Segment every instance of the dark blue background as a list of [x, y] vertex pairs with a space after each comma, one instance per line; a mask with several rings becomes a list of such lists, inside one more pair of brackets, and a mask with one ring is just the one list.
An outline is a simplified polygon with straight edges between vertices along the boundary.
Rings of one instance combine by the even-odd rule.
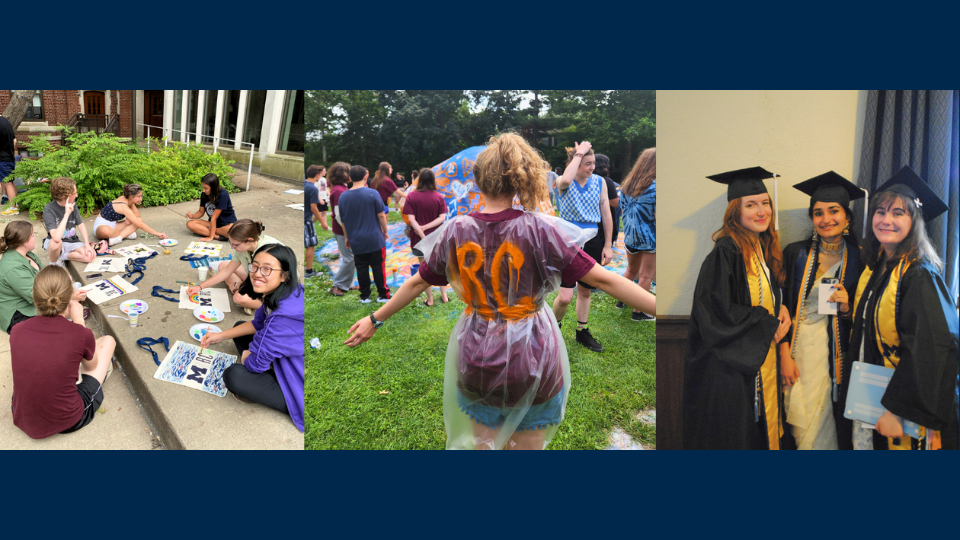
[[[760, 2], [620, 6], [597, 3], [496, 3], [486, 1], [464, 8], [452, 4], [343, 2], [200, 3], [141, 3], [60, 8], [55, 4], [7, 6], [5, 80], [7, 87], [232, 88], [584, 88], [733, 89], [955, 88], [960, 85], [956, 48], [957, 7], [938, 2], [847, 7], [836, 1], [788, 4]], [[499, 537], [528, 536], [666, 538], [694, 536], [836, 536], [880, 532], [952, 535], [960, 468], [955, 454], [572, 452], [473, 454], [433, 452], [2, 452], [0, 536], [9, 538], [65, 526], [84, 535], [133, 536], [186, 535], [308, 537], [360, 536]], [[31, 38], [8, 17], [40, 15], [43, 22]]]

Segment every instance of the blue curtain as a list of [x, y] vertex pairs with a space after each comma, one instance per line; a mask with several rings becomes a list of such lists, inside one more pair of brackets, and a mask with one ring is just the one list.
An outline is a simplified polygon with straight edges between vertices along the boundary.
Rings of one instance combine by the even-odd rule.
[[[960, 91], [954, 90], [897, 91], [869, 91], [867, 96], [857, 184], [871, 193], [904, 165], [910, 165], [949, 206], [949, 211], [927, 224], [927, 233], [945, 264], [944, 279], [956, 302], [960, 289], [958, 279], [958, 219], [960, 181], [958, 177], [960, 146]], [[863, 200], [855, 204], [855, 215], [863, 216]], [[863, 221], [857, 219], [855, 228], [859, 231]]]

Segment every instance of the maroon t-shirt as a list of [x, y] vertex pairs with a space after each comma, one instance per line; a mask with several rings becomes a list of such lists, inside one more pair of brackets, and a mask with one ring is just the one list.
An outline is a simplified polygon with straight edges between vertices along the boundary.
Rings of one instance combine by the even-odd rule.
[[11, 359], [13, 378], [13, 423], [33, 439], [44, 438], [72, 427], [81, 419], [84, 407], [76, 386], [81, 361], [92, 359], [96, 350], [96, 343], [92, 331], [61, 316], [51, 317], [36, 316], [18, 324], [13, 329], [10, 337]]
[[382, 200], [386, 204], [389, 199], [393, 194], [398, 189], [396, 185], [392, 180], [385, 176], [382, 180], [377, 190], [380, 195]]
[[[334, 185], [330, 190], [330, 206], [332, 209], [337, 206], [341, 195], [349, 189], [344, 185]], [[334, 218], [332, 228], [334, 234], [343, 236], [344, 232], [338, 221]]]
[[572, 242], [559, 227], [543, 216], [512, 209], [492, 214], [473, 213], [453, 220], [441, 232], [436, 244], [427, 254], [418, 274], [432, 285], [445, 285], [450, 280], [458, 296], [463, 299], [467, 307], [455, 330], [459, 356], [457, 387], [465, 397], [494, 407], [515, 407], [527, 396], [536, 404], [543, 403], [557, 395], [563, 387], [562, 356], [564, 345], [546, 302], [546, 295], [558, 288], [562, 280], [580, 280], [596, 263]]
[[[561, 265], [561, 280], [565, 283], [573, 283], [583, 278], [597, 262], [580, 248], [566, 247], [564, 243], [559, 241], [552, 242], [537, 238], [532, 234], [528, 241], [522, 249], [527, 257], [543, 257], [542, 251], [547, 245], [558, 247], [562, 252], [553, 254], [557, 261], [570, 260], [569, 264]], [[489, 214], [474, 212], [467, 215], [477, 220], [488, 223], [496, 223], [516, 219], [525, 214], [522, 210], [508, 209], [497, 213]], [[445, 273], [434, 272], [429, 265], [425, 264], [419, 267], [419, 274], [425, 281], [435, 286], [444, 286], [449, 284]], [[438, 259], [438, 269], [443, 268], [446, 264], [448, 253]], [[533, 286], [537, 289], [542, 281], [541, 276]], [[575, 254], [567, 253], [567, 250], [577, 249]], [[558, 231], [552, 234], [560, 234]]]
[[[413, 191], [408, 194], [404, 205], [402, 209], [402, 214], [407, 215], [413, 215], [419, 225], [422, 226], [435, 220], [441, 215], [445, 214], [447, 209], [444, 197], [439, 193], [435, 191]], [[411, 228], [409, 235], [411, 248], [415, 247], [421, 239], [419, 235]], [[424, 229], [424, 234], [428, 235], [437, 229], [439, 226], [428, 229]]]

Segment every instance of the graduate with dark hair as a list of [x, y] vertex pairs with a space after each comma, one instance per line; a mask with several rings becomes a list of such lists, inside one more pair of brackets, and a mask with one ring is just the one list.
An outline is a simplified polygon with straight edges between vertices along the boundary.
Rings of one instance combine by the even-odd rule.
[[713, 236], [715, 247], [703, 262], [694, 292], [688, 350], [685, 362], [683, 412], [685, 449], [778, 449], [783, 430], [781, 419], [782, 408], [777, 344], [789, 330], [790, 318], [781, 301], [781, 285], [784, 279], [783, 261], [774, 224], [775, 216], [770, 199], [762, 180], [776, 176], [758, 166], [707, 177], [728, 186], [727, 205], [722, 226]]
[[[863, 268], [856, 237], [851, 231], [852, 214], [849, 201], [864, 197], [863, 191], [835, 172], [830, 171], [793, 186], [810, 197], [809, 216], [814, 227], [812, 238], [790, 244], [784, 251], [786, 274], [784, 300], [794, 323], [780, 351], [783, 382], [786, 387], [785, 398], [786, 421], [791, 426], [797, 449], [852, 449], [852, 424], [843, 415], [844, 401], [839, 391], [841, 383], [841, 359], [848, 347], [852, 314], [850, 293], [854, 292]], [[819, 314], [819, 285], [823, 279], [838, 279], [830, 298], [837, 303], [837, 315]]]

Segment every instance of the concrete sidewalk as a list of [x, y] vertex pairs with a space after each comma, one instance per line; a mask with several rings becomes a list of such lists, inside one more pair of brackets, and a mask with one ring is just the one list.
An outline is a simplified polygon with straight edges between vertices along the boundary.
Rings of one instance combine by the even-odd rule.
[[[178, 308], [177, 303], [150, 296], [154, 285], [178, 291], [181, 285], [175, 280], [196, 281], [198, 271], [179, 259], [190, 242], [199, 239], [186, 229], [186, 212], [195, 212], [199, 207], [198, 199], [165, 207], [142, 208], [141, 216], [151, 227], [179, 241], [166, 256], [159, 247], [153, 247], [161, 254], [147, 261], [143, 279], [137, 285], [139, 291], [96, 305], [89, 300], [85, 303], [93, 312], [91, 319], [118, 341], [116, 358], [130, 382], [134, 395], [124, 389], [123, 379], [115, 372], [105, 387], [104, 419], [110, 414], [136, 409], [135, 405], [116, 403], [120, 410], [114, 412], [111, 394], [125, 393], [129, 404], [137, 398], [164, 448], [173, 449], [303, 449], [303, 437], [287, 415], [259, 405], [240, 403], [229, 394], [221, 398], [152, 377], [157, 368], [150, 353], [137, 347], [136, 342], [141, 337], [167, 337], [172, 345], [177, 340], [195, 344], [187, 330], [197, 322], [190, 310]], [[301, 283], [303, 270], [302, 225], [303, 213], [283, 205], [302, 202], [302, 196], [282, 193], [295, 186], [253, 174], [250, 191], [230, 195], [238, 217], [262, 221], [266, 227], [265, 233], [291, 247], [297, 255]], [[155, 445], [143, 418], [138, 425], [126, 416], [112, 427], [98, 417], [91, 425], [74, 434], [50, 437], [66, 448], [149, 448]], [[117, 308], [122, 302], [134, 299], [146, 301], [150, 309], [140, 316], [139, 327], [131, 328], [126, 320], [106, 317], [110, 315], [125, 315]], [[12, 428], [27, 440], [19, 448], [41, 447], [47, 441], [31, 441], [11, 424], [9, 411], [0, 414], [0, 448], [7, 447], [7, 431]], [[231, 302], [231, 310], [217, 326], [225, 331], [237, 322], [253, 319]], [[8, 360], [0, 372], [0, 403], [4, 403], [11, 384]], [[86, 284], [96, 280], [86, 280], [83, 265], [71, 263], [67, 266], [76, 281]], [[238, 354], [232, 342], [228, 340], [210, 348], [230, 354]], [[158, 238], [125, 240], [115, 248], [141, 243], [156, 246]], [[233, 253], [229, 243], [221, 243], [221, 257]], [[91, 237], [95, 215], [83, 220]], [[34, 227], [42, 238], [46, 234], [42, 223], [34, 221]], [[152, 347], [162, 361], [165, 352], [161, 345]], [[38, 238], [37, 254], [44, 260], [46, 255]], [[241, 172], [236, 177], [241, 187], [246, 181], [246, 174]], [[89, 431], [93, 440], [77, 437]], [[116, 441], [102, 433], [117, 433]], [[25, 214], [12, 219], [28, 219]]]

